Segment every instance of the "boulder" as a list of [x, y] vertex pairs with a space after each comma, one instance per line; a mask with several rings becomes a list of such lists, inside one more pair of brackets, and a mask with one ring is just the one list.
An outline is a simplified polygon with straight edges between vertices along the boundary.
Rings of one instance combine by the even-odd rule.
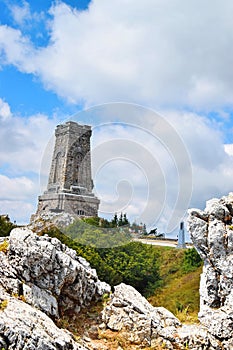
[[68, 213], [64, 212], [60, 213], [52, 212], [48, 212], [42, 213], [41, 211], [40, 215], [33, 215], [31, 216], [30, 225], [28, 226], [32, 231], [36, 232], [40, 232], [46, 229], [48, 229], [52, 227], [57, 227], [61, 229], [71, 224], [76, 220], [78, 219], [78, 218]]
[[181, 324], [174, 315], [164, 308], [161, 307], [157, 308], [153, 307], [141, 294], [132, 287], [123, 283], [119, 284], [121, 285], [116, 286], [114, 291], [108, 304], [102, 312], [102, 319], [106, 327], [114, 331], [123, 331], [126, 339], [135, 344], [140, 344], [143, 346], [151, 346], [152, 340], [165, 333], [172, 333], [176, 332], [176, 327]]
[[199, 318], [201, 323], [208, 328], [209, 332], [224, 344], [224, 348], [228, 349], [233, 348], [233, 270], [233, 228], [232, 223], [233, 209], [233, 195], [232, 193], [219, 199], [213, 199], [207, 202], [206, 207], [204, 211], [193, 209], [189, 210], [188, 225], [188, 229], [194, 244], [204, 261], [204, 265], [200, 285], [200, 307]]
[[11, 350], [70, 350], [86, 350], [88, 349], [75, 341], [71, 333], [63, 329], [59, 329], [47, 315], [39, 310], [16, 298], [7, 293], [0, 286], [0, 349]]
[[131, 286], [122, 283], [114, 288], [115, 290], [102, 313], [102, 319], [103, 323], [100, 326], [101, 331], [109, 329], [116, 332], [121, 332], [121, 336], [125, 338], [129, 343], [137, 345], [141, 348], [150, 346], [154, 348], [175, 349], [190, 349], [197, 350], [201, 349], [206, 350], [220, 350], [220, 343], [208, 331], [207, 327], [196, 325], [182, 325], [174, 315], [166, 309], [162, 307], [154, 307], [138, 292]]
[[51, 316], [58, 317], [60, 308], [71, 309], [78, 313], [82, 307], [88, 305], [91, 300], [99, 298], [104, 294], [110, 292], [110, 286], [99, 280], [95, 269], [92, 269], [89, 264], [85, 259], [78, 257], [75, 251], [62, 244], [58, 239], [47, 236], [38, 236], [30, 230], [26, 228], [18, 228], [11, 231], [9, 239], [9, 248], [7, 254], [3, 254], [0, 264], [0, 283], [4, 288], [12, 293], [24, 296], [25, 300], [30, 304], [40, 308], [44, 312]]
[[99, 280], [95, 269], [92, 269], [86, 260], [78, 256], [75, 251], [62, 244], [58, 239], [47, 236], [38, 236], [27, 228], [18, 228], [11, 231], [10, 236], [0, 240], [0, 244], [4, 242], [4, 248], [0, 253], [0, 349], [44, 349], [85, 349], [80, 344], [76, 344], [70, 334], [57, 328], [52, 319], [58, 319], [62, 310], [78, 313], [82, 307], [89, 305], [91, 301], [100, 299], [103, 294], [110, 293], [111, 287], [107, 284]]

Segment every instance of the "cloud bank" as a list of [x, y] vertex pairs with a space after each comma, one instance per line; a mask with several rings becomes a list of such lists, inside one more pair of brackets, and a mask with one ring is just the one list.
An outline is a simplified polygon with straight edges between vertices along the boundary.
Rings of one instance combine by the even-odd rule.
[[43, 153], [48, 141], [52, 134], [57, 122], [56, 118], [50, 119], [46, 116], [40, 114], [31, 116], [27, 119], [20, 116], [12, 115], [10, 107], [7, 102], [0, 98], [0, 167], [1, 171], [0, 180], [0, 212], [9, 214], [12, 219], [22, 222], [28, 222], [29, 217], [35, 208], [36, 198], [40, 191], [39, 180], [40, 166]]
[[61, 2], [57, 2], [51, 7], [49, 17], [44, 18], [43, 26], [49, 29], [49, 43], [43, 47], [37, 46], [24, 31], [25, 20], [35, 20], [35, 14], [29, 13], [29, 6], [25, 1], [23, 7], [13, 6], [12, 11], [18, 27], [0, 26], [0, 48], [2, 64], [12, 64], [24, 73], [31, 73], [40, 78], [46, 88], [53, 91], [72, 103], [84, 101], [87, 105], [112, 101], [134, 102], [154, 106], [190, 106], [198, 109], [232, 105], [233, 100], [232, 93], [233, 83], [231, 58], [233, 54], [233, 24], [232, 19], [233, 3], [229, 0], [223, 2], [213, 1], [211, 7], [199, 0], [181, 1], [147, 0], [143, 2], [136, 0], [122, 1], [95, 0], [90, 3], [88, 11], [79, 11]]
[[[203, 112], [216, 111], [224, 124], [229, 116], [223, 111], [227, 107], [232, 108], [233, 100], [232, 60], [233, 52], [233, 26], [232, 17], [233, 3], [229, 0], [222, 2], [212, 1], [211, 7], [199, 0], [182, 1], [148, 0], [142, 2], [138, 0], [123, 1], [93, 0], [86, 11], [79, 11], [60, 1], [54, 3], [48, 14], [33, 14], [28, 3], [11, 7], [14, 25], [0, 25], [0, 68], [11, 64], [24, 74], [31, 74], [41, 81], [45, 89], [53, 91], [71, 104], [88, 106], [113, 101], [132, 102], [152, 107], [161, 112], [182, 138], [191, 160], [193, 175], [193, 190], [190, 206], [203, 207], [205, 200], [214, 196], [221, 196], [232, 190], [232, 145], [224, 146], [223, 136], [219, 131], [223, 126], [206, 118]], [[39, 172], [43, 151], [58, 120], [38, 113], [26, 119], [12, 114], [8, 102], [0, 98], [0, 163], [2, 170], [0, 185], [4, 187], [1, 199], [1, 211], [7, 211], [11, 216], [27, 220], [36, 202], [36, 197], [39, 192], [35, 179]], [[101, 210], [110, 212], [114, 210], [111, 202], [118, 199], [117, 182], [124, 180], [119, 189], [121, 195], [127, 192], [134, 200], [126, 205], [123, 197], [121, 205], [131, 218], [135, 218], [145, 208], [147, 199], [146, 191], [147, 179], [142, 169], [122, 160], [121, 162], [109, 164], [96, 175], [96, 189], [105, 201]], [[148, 151], [157, 157], [159, 167], [167, 189], [167, 201], [160, 218], [160, 229], [163, 230], [168, 217], [174, 207], [177, 194], [177, 169], [165, 149], [144, 135], [126, 128], [119, 127], [113, 130], [104, 128], [94, 131], [93, 146], [98, 145], [98, 140], [105, 142], [120, 138], [133, 141], [137, 140]], [[46, 31], [49, 39], [40, 46], [30, 31], [36, 23], [39, 36]], [[156, 134], [156, 126], [145, 117], [145, 125], [151, 127]], [[151, 212], [161, 204], [155, 195]], [[109, 120], [107, 114], [99, 119], [104, 122]], [[134, 123], [134, 117], [129, 115], [127, 120]]]

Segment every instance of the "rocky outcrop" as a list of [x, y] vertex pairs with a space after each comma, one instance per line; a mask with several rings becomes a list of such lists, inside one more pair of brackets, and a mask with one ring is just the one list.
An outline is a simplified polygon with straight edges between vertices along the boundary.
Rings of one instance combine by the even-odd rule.
[[211, 334], [221, 341], [223, 348], [228, 349], [233, 348], [233, 228], [232, 224], [233, 210], [233, 193], [230, 193], [229, 195], [220, 199], [213, 199], [207, 202], [206, 207], [204, 211], [193, 209], [189, 211], [188, 226], [193, 242], [196, 248], [204, 261], [204, 266], [200, 286], [200, 307], [199, 318], [201, 323], [206, 326]]
[[[162, 307], [154, 307], [132, 287], [124, 284], [117, 285], [101, 314], [101, 323], [98, 330], [96, 323], [91, 327], [97, 335], [93, 340], [88, 338], [88, 350], [109, 349], [107, 344], [100, 337], [102, 333], [111, 332], [122, 336], [130, 345], [129, 349], [142, 349], [147, 346], [157, 349], [229, 350], [233, 348], [233, 226], [232, 222], [233, 212], [233, 193], [228, 196], [208, 201], [205, 211], [195, 209], [189, 210], [188, 227], [194, 244], [204, 261], [204, 265], [200, 287], [200, 300], [199, 325], [182, 325], [174, 315]], [[45, 236], [40, 237], [28, 229], [14, 229], [8, 238], [0, 238], [0, 244], [4, 242], [0, 251], [0, 348], [22, 350], [86, 349], [83, 343], [77, 343], [69, 332], [59, 329], [53, 321], [60, 316], [62, 310], [69, 311], [76, 314], [93, 300], [100, 298], [104, 294], [110, 292], [110, 286], [100, 281], [97, 276], [95, 270], [91, 268], [85, 259], [78, 257], [75, 251], [65, 246], [58, 239]], [[87, 336], [90, 337], [91, 333], [87, 328]]]
[[199, 315], [200, 325], [181, 325], [177, 319], [169, 312], [163, 308], [154, 308], [136, 291], [132, 287], [122, 284], [115, 287], [115, 291], [102, 314], [103, 323], [102, 328], [123, 332], [125, 338], [135, 344], [159, 347], [167, 349], [189, 349], [228, 350], [233, 349], [233, 238], [233, 226], [232, 222], [233, 212], [233, 193], [226, 197], [209, 201], [204, 211], [193, 209], [189, 211], [188, 227], [194, 244], [204, 261], [204, 265], [200, 287], [200, 310]]
[[77, 256], [76, 252], [62, 244], [58, 239], [45, 236], [38, 236], [30, 230], [26, 229], [14, 229], [8, 238], [0, 239], [6, 243], [0, 254], [0, 343], [8, 345], [1, 345], [6, 349], [81, 349], [80, 345], [74, 343], [70, 334], [59, 330], [50, 318], [57, 319], [61, 310], [70, 310], [74, 313], [78, 313], [82, 307], [99, 298], [104, 294], [110, 292], [110, 286], [98, 279], [96, 272], [85, 259]]
[[32, 231], [36, 232], [40, 232], [44, 230], [48, 229], [52, 227], [56, 227], [61, 229], [70, 225], [76, 220], [79, 219], [73, 215], [64, 212], [60, 213], [52, 212], [46, 212], [44, 213], [40, 213], [40, 215], [35, 215], [35, 214], [31, 216], [30, 225], [28, 226]]
[[114, 331], [123, 331], [126, 338], [134, 344], [140, 344], [143, 346], [151, 346], [153, 341], [159, 337], [163, 337], [167, 334], [176, 332], [176, 327], [181, 325], [180, 324], [179, 320], [171, 313], [163, 307], [155, 308], [138, 292], [132, 287], [123, 283], [115, 287], [115, 292], [112, 294], [111, 299], [108, 305], [104, 310], [102, 314], [102, 319], [105, 326]]
[[115, 287], [116, 288], [102, 314], [102, 318], [103, 324], [99, 325], [102, 330], [109, 329], [113, 331], [121, 332], [121, 335], [131, 343], [139, 346], [138, 349], [150, 346], [154, 348], [173, 349], [201, 349], [206, 350], [221, 349], [218, 341], [208, 333], [207, 328], [197, 325], [182, 325], [174, 315], [166, 309], [162, 307], [154, 307], [132, 287], [122, 283]]
[[58, 349], [63, 350], [87, 350], [84, 346], [75, 342], [73, 336], [67, 331], [59, 329], [49, 317], [39, 310], [34, 308], [23, 301], [11, 296], [0, 287], [0, 349], [11, 350], [54, 350]]

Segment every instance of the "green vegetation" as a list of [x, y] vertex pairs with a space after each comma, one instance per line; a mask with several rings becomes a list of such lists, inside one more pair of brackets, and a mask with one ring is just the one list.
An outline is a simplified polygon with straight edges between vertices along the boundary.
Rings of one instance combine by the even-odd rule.
[[114, 285], [124, 282], [133, 286], [141, 293], [147, 296], [151, 294], [160, 283], [160, 278], [158, 270], [157, 257], [156, 250], [152, 246], [144, 245], [138, 242], [132, 242], [128, 244], [111, 249], [103, 249], [98, 251], [99, 255], [108, 267], [108, 271], [109, 275], [107, 277], [104, 271], [98, 271], [99, 278], [106, 280], [109, 284]]
[[118, 227], [106, 227], [111, 224], [106, 220], [101, 220], [98, 218], [88, 218], [81, 220], [77, 220], [72, 224], [68, 226], [65, 230], [63, 230], [65, 234], [76, 242], [81, 244], [99, 248], [108, 248], [116, 246], [123, 245], [129, 242], [131, 238], [128, 228]]
[[130, 224], [128, 220], [126, 212], [125, 214], [121, 213], [118, 218], [117, 214], [115, 213], [113, 218], [110, 222], [106, 219], [98, 217], [93, 217], [83, 218], [82, 221], [90, 225], [105, 228], [114, 228], [124, 226], [129, 226]]
[[0, 236], [3, 237], [7, 236], [9, 235], [11, 230], [17, 226], [12, 223], [11, 224], [9, 217], [4, 215], [0, 215]]
[[[82, 256], [95, 268], [100, 279], [105, 281], [112, 286], [116, 285], [122, 282], [132, 285], [141, 293], [145, 296], [149, 297], [149, 301], [155, 306], [164, 306], [176, 315], [181, 321], [190, 322], [196, 321], [199, 308], [199, 282], [202, 266], [202, 262], [198, 254], [195, 249], [180, 249], [148, 245], [143, 244], [139, 242], [132, 242], [111, 248], [98, 248], [93, 245], [83, 245], [77, 240], [73, 240], [55, 228], [46, 232], [51, 236], [56, 237], [71, 248], [75, 249], [78, 255]], [[89, 234], [92, 235], [91, 231], [95, 231], [95, 228], [89, 226]], [[72, 225], [69, 229], [72, 237]]]
[[2, 300], [4, 301], [0, 302], [0, 311], [4, 311], [8, 304], [8, 300]]
[[182, 322], [197, 322], [197, 316], [199, 309], [199, 292], [200, 276], [202, 269], [202, 261], [194, 248], [185, 250], [167, 247], [156, 247], [157, 252], [159, 255], [158, 260], [159, 272], [161, 279], [161, 284], [159, 288], [155, 290], [154, 295], [150, 296], [149, 301], [155, 306], [162, 306], [166, 308], [176, 315]]
[[194, 271], [199, 267], [202, 265], [202, 260], [199, 255], [195, 248], [191, 248], [193, 249], [188, 249], [184, 251], [184, 257], [182, 263], [182, 267], [183, 271], [187, 273], [188, 272]]
[[72, 249], [76, 250], [77, 254], [85, 258], [90, 263], [93, 268], [95, 268], [100, 279], [103, 280], [113, 286], [122, 282], [130, 284], [136, 288], [140, 292], [145, 295], [150, 295], [160, 283], [160, 279], [158, 271], [157, 258], [156, 250], [152, 247], [138, 242], [132, 242], [112, 248], [98, 248], [94, 246], [81, 244], [80, 241], [74, 240], [62, 233], [56, 228], [45, 230], [42, 234], [46, 233], [53, 237], [56, 237]]

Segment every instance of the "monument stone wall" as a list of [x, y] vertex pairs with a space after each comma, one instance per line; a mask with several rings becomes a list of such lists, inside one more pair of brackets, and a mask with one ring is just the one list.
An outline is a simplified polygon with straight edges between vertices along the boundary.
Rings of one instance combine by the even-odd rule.
[[91, 126], [85, 125], [81, 125], [75, 122], [70, 121], [57, 126], [55, 132], [55, 144], [48, 182], [47, 190], [38, 199], [38, 206], [36, 216], [49, 212], [54, 212], [59, 213], [63, 212], [68, 213], [74, 216], [98, 216], [99, 199], [93, 194], [93, 183], [91, 173], [91, 157], [90, 140], [92, 132]]

